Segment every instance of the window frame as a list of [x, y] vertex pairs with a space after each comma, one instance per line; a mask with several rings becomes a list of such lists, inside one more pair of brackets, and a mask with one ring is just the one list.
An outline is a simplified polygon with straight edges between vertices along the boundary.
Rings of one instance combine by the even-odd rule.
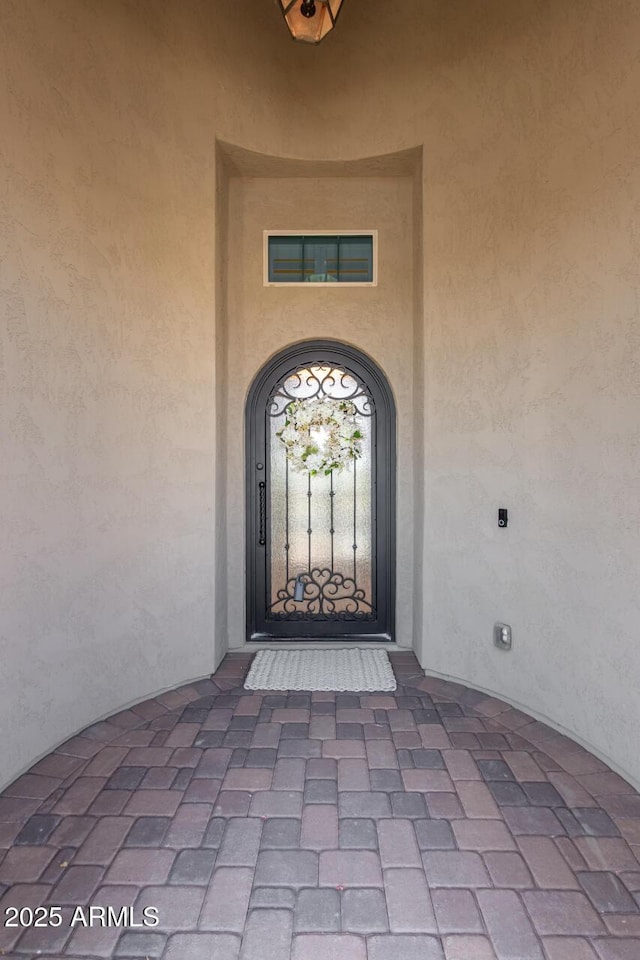
[[[374, 287], [378, 286], [378, 231], [369, 229], [353, 230], [263, 230], [263, 286], [267, 287], [288, 288], [328, 288], [335, 289], [359, 287], [363, 288]], [[372, 243], [372, 281], [343, 281], [334, 283], [330, 282], [284, 281], [273, 281], [269, 279], [269, 238], [274, 237], [339, 237], [356, 236], [371, 237]]]

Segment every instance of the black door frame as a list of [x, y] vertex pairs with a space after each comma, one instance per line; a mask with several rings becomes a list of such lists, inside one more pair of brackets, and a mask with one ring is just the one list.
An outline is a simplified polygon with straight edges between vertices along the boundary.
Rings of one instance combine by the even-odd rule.
[[396, 406], [388, 380], [379, 366], [362, 351], [340, 341], [319, 339], [298, 342], [277, 353], [257, 373], [250, 388], [245, 407], [246, 541], [246, 581], [247, 641], [323, 640], [321, 636], [305, 635], [303, 620], [279, 622], [273, 634], [259, 630], [258, 604], [266, 603], [269, 515], [269, 460], [267, 447], [266, 406], [273, 387], [283, 376], [307, 364], [325, 360], [353, 371], [368, 386], [376, 406], [375, 493], [375, 542], [371, 545], [375, 555], [376, 602], [377, 618], [367, 632], [358, 621], [326, 622], [332, 638], [351, 640], [393, 641], [395, 632], [396, 517]]

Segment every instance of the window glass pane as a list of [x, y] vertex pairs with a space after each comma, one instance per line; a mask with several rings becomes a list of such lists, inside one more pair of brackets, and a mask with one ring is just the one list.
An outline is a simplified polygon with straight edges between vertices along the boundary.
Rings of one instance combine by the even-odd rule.
[[349, 236], [340, 238], [339, 247], [339, 282], [373, 282], [372, 246], [372, 237], [364, 237]]
[[336, 282], [338, 273], [338, 238], [334, 237], [304, 237], [305, 281], [310, 282]]
[[317, 282], [373, 283], [373, 239], [371, 235], [335, 236], [309, 235], [305, 236], [272, 236], [268, 238], [269, 282], [283, 283]]
[[303, 269], [303, 237], [269, 237], [269, 282], [302, 282], [304, 278]]

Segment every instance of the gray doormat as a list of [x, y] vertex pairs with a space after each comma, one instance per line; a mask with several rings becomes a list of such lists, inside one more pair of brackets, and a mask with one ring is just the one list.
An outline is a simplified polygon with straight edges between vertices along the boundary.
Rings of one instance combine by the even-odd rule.
[[396, 682], [388, 655], [385, 650], [359, 649], [334, 649], [330, 650], [261, 650], [256, 654], [244, 684], [246, 690], [282, 690], [354, 692], [382, 691], [387, 692], [396, 691]]

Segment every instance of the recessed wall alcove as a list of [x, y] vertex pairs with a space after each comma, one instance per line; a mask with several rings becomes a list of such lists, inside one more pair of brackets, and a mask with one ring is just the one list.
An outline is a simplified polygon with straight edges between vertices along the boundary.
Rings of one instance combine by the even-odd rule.
[[[209, 674], [244, 638], [243, 411], [250, 382], [262, 364], [288, 344], [325, 336], [359, 347], [375, 359], [391, 383], [398, 410], [398, 643], [413, 645], [422, 668], [498, 695], [589, 746], [628, 778], [640, 783], [638, 677], [639, 557], [638, 122], [640, 8], [636, 0], [542, 3], [407, 0], [401, 9], [380, 0], [346, 2], [339, 26], [317, 49], [290, 43], [275, 4], [232, 5], [201, 0], [137, 3], [25, 0], [2, 4], [3, 117], [9, 149], [2, 153], [0, 383], [3, 450], [0, 726], [4, 732], [0, 779], [5, 784], [74, 732], [139, 700]], [[275, 290], [262, 287], [262, 229], [346, 228], [380, 229], [380, 284], [373, 290]], [[504, 654], [491, 644], [496, 620], [512, 625], [513, 649]], [[509, 508], [509, 528], [497, 528], [497, 507]]]
[[[218, 225], [218, 391], [219, 404], [218, 489], [224, 491], [217, 528], [217, 547], [221, 550], [217, 572], [219, 651], [244, 646], [246, 608], [244, 417], [247, 395], [256, 373], [272, 355], [297, 342], [326, 337], [363, 351], [381, 367], [389, 381], [397, 408], [397, 530], [395, 643], [410, 648], [421, 633], [420, 593], [415, 578], [421, 546], [422, 484], [415, 481], [423, 473], [422, 452], [422, 149], [416, 148], [389, 155], [345, 161], [291, 159], [264, 155], [226, 143], [217, 143], [218, 209], [224, 211]], [[263, 230], [378, 230], [378, 284], [374, 287], [335, 289], [270, 287], [263, 285]]]

